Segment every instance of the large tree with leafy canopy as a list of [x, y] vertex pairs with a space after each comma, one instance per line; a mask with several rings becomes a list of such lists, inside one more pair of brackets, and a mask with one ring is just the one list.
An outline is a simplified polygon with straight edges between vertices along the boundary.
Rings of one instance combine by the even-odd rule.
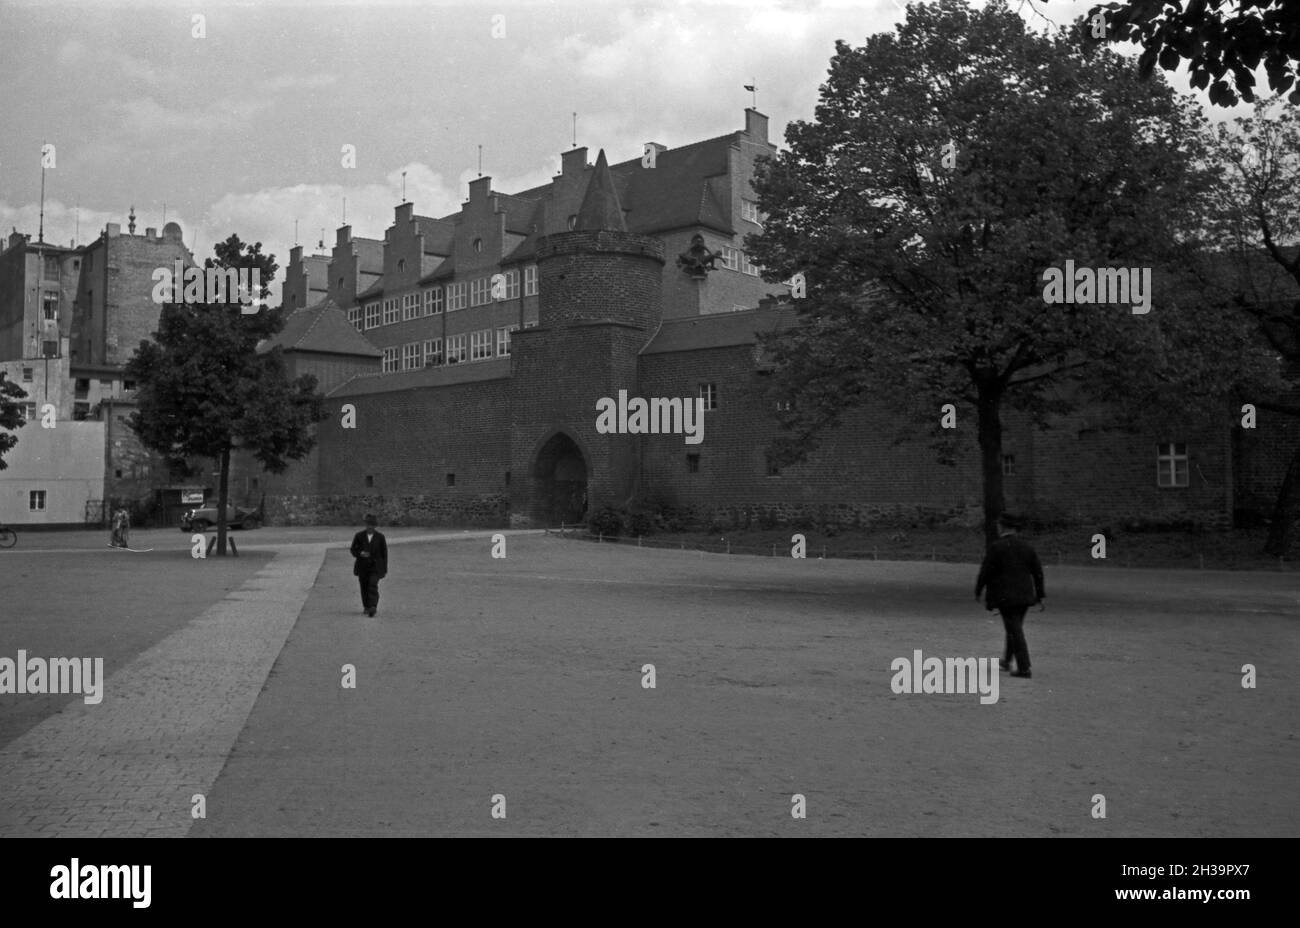
[[18, 440], [14, 435], [4, 433], [18, 429], [25, 424], [22, 404], [17, 402], [28, 395], [19, 385], [7, 379], [7, 373], [0, 370], [0, 431], [0, 470], [6, 469], [8, 465], [3, 460], [4, 455], [16, 445]]
[[[1251, 344], [1249, 326], [1188, 298], [1181, 268], [1195, 253], [1214, 178], [1205, 166], [1206, 123], [1200, 112], [1161, 81], [1139, 82], [1129, 62], [1106, 48], [1083, 48], [1072, 29], [1052, 36], [1033, 34], [1003, 1], [976, 10], [960, 0], [909, 5], [905, 22], [855, 48], [839, 41], [812, 121], [794, 121], [786, 132], [788, 148], [764, 164], [755, 183], [768, 222], [746, 245], [773, 282], [803, 272], [809, 285], [798, 325], [764, 340], [777, 365], [776, 390], [794, 399], [774, 452], [787, 463], [806, 457], [846, 411], [873, 396], [888, 401], [912, 435], [931, 435], [947, 454], [953, 449], [938, 426], [943, 404], [963, 405], [973, 416], [980, 450], [986, 537], [992, 540], [1003, 505], [1002, 416], [1012, 408], [1041, 423], [1086, 401], [1107, 404], [1120, 422], [1203, 401], [1222, 417], [1224, 396], [1239, 379], [1264, 374], [1269, 357]], [[1135, 315], [1127, 305], [1045, 304], [1043, 271], [1071, 260], [1078, 267], [1152, 268], [1151, 312]]]
[[[1272, 349], [1285, 361], [1284, 373], [1290, 378], [1279, 395], [1262, 393], [1249, 397], [1261, 413], [1260, 430], [1276, 428], [1282, 417], [1300, 420], [1300, 402], [1293, 397], [1300, 386], [1300, 246], [1300, 111], [1275, 98], [1256, 102], [1253, 115], [1217, 125], [1212, 150], [1213, 162], [1221, 172], [1212, 229], [1217, 260], [1206, 261], [1197, 279], [1206, 295], [1249, 317]], [[1300, 541], [1300, 446], [1296, 447], [1276, 497], [1265, 551], [1276, 556], [1289, 555]]]
[[[279, 332], [285, 323], [282, 312], [264, 307], [250, 315], [234, 303], [193, 303], [164, 304], [154, 338], [141, 343], [126, 367], [126, 376], [137, 381], [138, 409], [129, 422], [146, 446], [170, 457], [212, 457], [219, 466], [217, 554], [226, 554], [228, 487], [231, 453], [236, 447], [250, 452], [269, 472], [281, 473], [290, 461], [306, 456], [315, 442], [311, 427], [324, 416], [323, 397], [316, 393], [316, 380], [308, 375], [289, 381], [280, 348], [258, 353], [257, 344]], [[257, 269], [264, 301], [277, 268], [273, 255], [263, 255], [260, 242], [248, 247], [234, 234], [214, 247], [215, 257], [205, 260], [205, 267]]]

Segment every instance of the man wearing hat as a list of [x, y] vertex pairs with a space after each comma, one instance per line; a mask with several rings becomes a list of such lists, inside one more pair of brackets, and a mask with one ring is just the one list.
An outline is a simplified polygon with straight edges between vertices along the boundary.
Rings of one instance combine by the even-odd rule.
[[982, 591], [987, 588], [986, 609], [990, 611], [996, 608], [1001, 613], [1006, 633], [1004, 656], [1000, 663], [1001, 670], [1009, 670], [1011, 658], [1015, 656], [1017, 668], [1011, 676], [1031, 678], [1030, 660], [1023, 628], [1025, 614], [1029, 606], [1039, 603], [1045, 598], [1043, 572], [1038, 556], [1033, 548], [1015, 533], [1020, 521], [1004, 513], [998, 517], [999, 539], [989, 546], [977, 579], [975, 597], [978, 601]]
[[366, 514], [364, 521], [366, 528], [355, 535], [351, 545], [351, 553], [355, 560], [353, 574], [359, 578], [363, 610], [368, 617], [376, 614], [379, 597], [378, 584], [387, 574], [387, 552], [385, 536], [376, 530], [377, 520], [373, 514]]

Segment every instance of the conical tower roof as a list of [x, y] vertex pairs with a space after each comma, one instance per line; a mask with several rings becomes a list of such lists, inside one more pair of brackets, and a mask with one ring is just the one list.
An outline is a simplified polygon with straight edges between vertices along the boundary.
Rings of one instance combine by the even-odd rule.
[[601, 149], [592, 173], [580, 208], [576, 218], [575, 231], [610, 231], [627, 232], [622, 207], [610, 173], [604, 150]]

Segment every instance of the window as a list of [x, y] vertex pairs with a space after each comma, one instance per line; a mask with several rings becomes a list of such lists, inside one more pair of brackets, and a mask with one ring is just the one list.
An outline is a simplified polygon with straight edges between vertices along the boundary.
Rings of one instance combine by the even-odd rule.
[[425, 367], [440, 366], [443, 364], [443, 347], [441, 338], [437, 338], [424, 341], [424, 363]]
[[717, 408], [717, 388], [715, 383], [703, 383], [699, 385], [699, 398], [704, 399], [704, 410], [713, 410]]
[[34, 512], [39, 511], [45, 511], [46, 507], [46, 490], [33, 490], [29, 492], [29, 510]]
[[577, 219], [576, 214], [573, 214], [568, 217], [567, 222], [567, 228], [571, 231], [576, 229]]
[[90, 417], [90, 404], [87, 402], [74, 402], [73, 417], [75, 421], [87, 421]]
[[524, 268], [524, 296], [530, 296], [537, 295], [538, 291], [538, 277], [536, 265], [529, 265]]
[[421, 349], [422, 345], [418, 342], [414, 342], [403, 345], [402, 370], [411, 370], [422, 366]]
[[362, 326], [362, 312], [361, 307], [357, 306], [348, 309], [347, 314], [348, 320], [356, 329], [361, 330]]
[[136, 382], [132, 380], [123, 380], [123, 391], [134, 391], [136, 388]]
[[760, 272], [760, 268], [751, 262], [748, 255], [744, 252], [740, 252], [741, 269], [744, 274], [752, 276], [759, 276]]
[[741, 218], [759, 225], [761, 221], [757, 202], [753, 200], [742, 198], [741, 203]]
[[769, 453], [766, 457], [766, 465], [765, 472], [767, 477], [779, 477], [781, 474], [780, 468], [775, 459]]
[[504, 472], [504, 484], [509, 487], [511, 480], [511, 472], [508, 470]]
[[37, 411], [36, 404], [34, 402], [25, 404], [24, 417], [26, 422], [30, 423], [36, 421], [37, 415]]
[[1185, 487], [1189, 485], [1187, 447], [1185, 443], [1168, 443], [1157, 445], [1157, 481], [1159, 487]]
[[463, 282], [448, 284], [447, 291], [447, 312], [464, 309], [466, 307], [467, 293], [467, 284]]
[[455, 473], [447, 472], [445, 478], [446, 486], [451, 487], [455, 487]]
[[498, 328], [496, 337], [497, 347], [497, 357], [509, 356], [511, 352], [510, 345], [510, 333], [519, 329], [517, 325]]
[[398, 371], [398, 350], [395, 345], [394, 347], [383, 348], [382, 373], [388, 373]]
[[483, 248], [483, 242], [481, 238], [477, 237], [472, 242], [473, 250], [477, 253], [481, 253]]
[[397, 264], [397, 272], [401, 273], [405, 271], [405, 259], [398, 259]]
[[402, 298], [403, 306], [403, 321], [407, 321], [415, 319], [420, 315], [420, 295], [416, 293], [406, 295]]
[[43, 293], [43, 318], [47, 321], [52, 321], [57, 318], [58, 302], [58, 293]]
[[505, 299], [509, 300], [519, 298], [520, 292], [519, 272], [517, 268], [508, 270], [504, 272], [506, 287]]
[[479, 306], [488, 303], [490, 298], [490, 278], [480, 278], [471, 282], [471, 291], [470, 306]]
[[788, 400], [779, 400], [775, 402], [775, 410], [778, 412], [787, 412], [791, 410], [793, 404]]
[[424, 298], [424, 316], [439, 314], [443, 313], [443, 292], [441, 287], [437, 287], [425, 291]]
[[400, 309], [398, 298], [391, 298], [384, 301], [383, 306], [383, 325], [394, 324], [398, 322]]
[[365, 315], [365, 329], [370, 329], [380, 325], [380, 304], [376, 302], [366, 305], [364, 313]]
[[22, 382], [31, 382], [33, 379], [33, 368], [29, 367], [22, 367]]
[[724, 265], [728, 270], [738, 271], [740, 268], [740, 251], [734, 247], [727, 245], [722, 245], [722, 252]]
[[50, 280], [58, 280], [60, 275], [59, 262], [57, 256], [46, 256], [44, 260], [44, 278]]
[[698, 473], [700, 465], [700, 454], [688, 454], [686, 457], [688, 473]]
[[76, 398], [85, 398], [89, 395], [90, 382], [88, 378], [77, 378], [74, 382], [74, 390]]
[[525, 322], [524, 327], [526, 329], [534, 328], [538, 326], [538, 322], [535, 320]]
[[47, 340], [42, 342], [44, 357], [58, 357], [58, 341]]
[[345, 279], [342, 275], [338, 279], [338, 289], [341, 291], [344, 287]]
[[472, 332], [471, 337], [471, 361], [477, 361], [492, 358], [492, 331], [489, 329]]
[[1016, 471], [1015, 465], [1016, 461], [1015, 456], [1010, 454], [1004, 454], [1002, 457], [1002, 471], [1003, 475], [1008, 476], [1015, 475]]
[[365, 487], [370, 488], [374, 487], [374, 479], [373, 475], [365, 475], [364, 482]]
[[446, 363], [451, 364], [462, 363], [466, 361], [466, 336], [462, 334], [447, 338], [447, 356]]

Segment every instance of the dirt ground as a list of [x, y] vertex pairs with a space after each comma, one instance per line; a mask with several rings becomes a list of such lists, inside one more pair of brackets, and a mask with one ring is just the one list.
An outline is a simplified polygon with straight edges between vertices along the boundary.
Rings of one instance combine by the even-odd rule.
[[[1002, 625], [973, 600], [974, 565], [736, 557], [511, 536], [506, 559], [492, 559], [487, 539], [392, 546], [378, 616], [364, 617], [346, 551], [332, 550], [207, 801], [208, 816], [191, 829], [193, 835], [464, 835], [1295, 836], [1300, 830], [1296, 795], [1300, 591], [1292, 574], [1047, 567], [1048, 607], [1026, 622], [1035, 678], [1000, 678], [999, 700], [984, 706], [976, 695], [894, 694], [890, 662], [899, 656], [999, 656]], [[1245, 663], [1257, 667], [1257, 688], [1241, 687]], [[806, 819], [791, 817], [793, 794], [806, 798]], [[356, 687], [341, 686], [344, 664], [355, 666]], [[1106, 818], [1092, 817], [1097, 794], [1105, 796]], [[655, 665], [655, 688], [643, 687], [646, 664]]]

